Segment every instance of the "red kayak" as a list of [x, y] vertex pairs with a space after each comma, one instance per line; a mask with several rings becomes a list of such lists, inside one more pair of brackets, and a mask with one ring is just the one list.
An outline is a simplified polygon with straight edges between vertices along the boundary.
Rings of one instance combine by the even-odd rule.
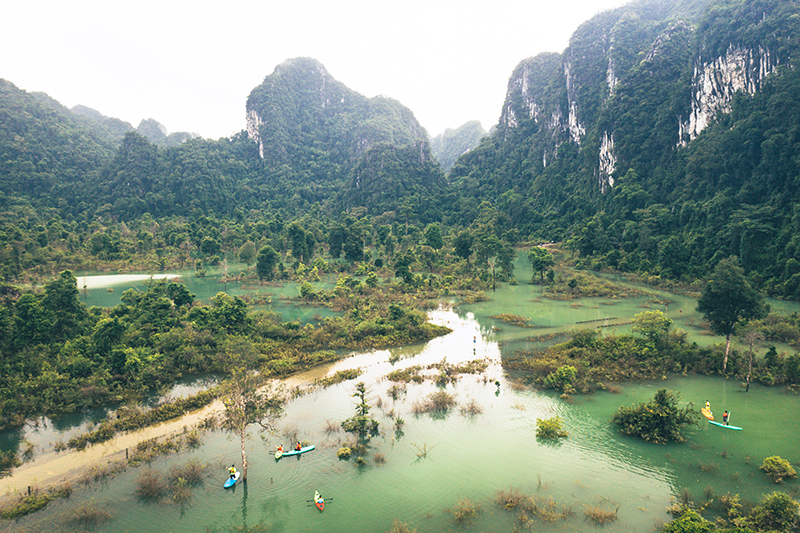
[[324, 499], [317, 490], [316, 492], [315, 490], [315, 495], [314, 500], [315, 504], [320, 511], [324, 511]]

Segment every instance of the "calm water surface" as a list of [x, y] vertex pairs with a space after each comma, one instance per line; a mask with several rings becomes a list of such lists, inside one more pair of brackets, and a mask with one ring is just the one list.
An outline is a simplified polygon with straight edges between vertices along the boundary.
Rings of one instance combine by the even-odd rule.
[[[651, 307], [662, 309], [698, 342], [715, 343], [721, 339], [699, 334], [693, 300], [673, 295], [651, 294], [627, 300], [556, 302], [541, 299], [536, 287], [522, 285], [498, 290], [488, 302], [430, 313], [432, 321], [452, 327], [453, 333], [421, 345], [362, 354], [307, 373], [311, 379], [345, 368], [362, 367], [373, 416], [381, 422], [381, 435], [373, 440], [365, 467], [337, 459], [336, 451], [350, 436], [343, 432], [325, 432], [329, 422], [340, 422], [354, 414], [354, 380], [299, 397], [289, 405], [278, 434], [263, 437], [254, 431], [248, 443], [248, 483], [227, 491], [222, 489], [227, 464], [240, 462], [238, 441], [221, 432], [209, 434], [198, 449], [160, 459], [149, 466], [135, 467], [105, 482], [77, 489], [70, 499], [58, 501], [36, 515], [5, 526], [7, 531], [72, 531], [74, 510], [87, 502], [109, 511], [114, 517], [95, 531], [164, 531], [385, 532], [396, 518], [423, 533], [447, 531], [505, 532], [520, 528], [516, 515], [496, 506], [497, 493], [514, 489], [567, 516], [552, 522], [533, 519], [532, 531], [557, 532], [601, 529], [605, 532], [649, 532], [670, 518], [665, 508], [686, 490], [697, 501], [731, 492], [750, 502], [777, 488], [757, 469], [766, 456], [777, 455], [799, 465], [800, 398], [781, 389], [752, 386], [746, 394], [738, 381], [696, 376], [674, 376], [663, 381], [623, 384], [616, 393], [604, 392], [562, 400], [555, 395], [518, 386], [502, 369], [501, 358], [538, 343], [531, 337], [584, 326], [583, 321], [623, 320]], [[618, 407], [648, 401], [663, 387], [679, 392], [681, 401], [698, 407], [709, 399], [715, 412], [732, 411], [731, 423], [745, 428], [739, 433], [703, 424], [686, 432], [687, 443], [658, 446], [620, 435], [609, 421]], [[492, 363], [483, 376], [465, 376], [448, 388], [461, 407], [474, 399], [483, 413], [468, 416], [456, 408], [443, 416], [413, 415], [412, 404], [437, 389], [431, 382], [409, 385], [406, 394], [395, 402], [387, 394], [391, 384], [383, 376], [398, 368], [442, 361], [454, 363], [485, 357]], [[210, 467], [205, 484], [194, 489], [190, 503], [143, 503], [135, 495], [137, 477], [147, 468], [164, 471], [195, 456]], [[535, 440], [536, 419], [560, 415], [569, 436], [556, 445]], [[284, 434], [296, 431], [300, 440], [315, 443], [317, 449], [298, 458], [275, 460], [271, 452], [278, 443], [289, 444]], [[458, 527], [451, 511], [466, 498], [481, 509], [471, 525]], [[599, 529], [585, 520], [585, 510], [594, 507], [618, 511], [618, 520]], [[512, 327], [489, 318], [501, 312], [529, 316], [533, 328]], [[309, 501], [317, 489], [330, 500], [321, 514]], [[394, 431], [392, 414], [405, 420], [401, 433]], [[798, 494], [797, 481], [778, 487]], [[381, 454], [385, 462], [375, 461], [375, 454]]]

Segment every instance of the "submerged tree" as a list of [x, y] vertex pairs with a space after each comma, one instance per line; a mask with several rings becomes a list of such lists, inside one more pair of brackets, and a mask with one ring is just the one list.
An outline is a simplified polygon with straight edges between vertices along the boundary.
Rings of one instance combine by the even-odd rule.
[[528, 253], [528, 260], [534, 273], [539, 273], [540, 277], [540, 281], [544, 281], [544, 272], [554, 265], [554, 260], [552, 255], [545, 249], [539, 246], [533, 246]]
[[738, 262], [735, 256], [721, 260], [715, 269], [712, 278], [703, 290], [696, 309], [701, 313], [710, 324], [713, 332], [726, 337], [726, 345], [723, 363], [723, 375], [726, 371], [730, 345], [730, 338], [738, 324], [747, 320], [763, 318], [768, 314], [769, 308], [761, 294], [751, 286]]
[[221, 397], [225, 409], [222, 427], [239, 436], [241, 444], [242, 466], [242, 480], [246, 482], [247, 474], [247, 461], [245, 445], [248, 425], [258, 424], [264, 430], [273, 433], [277, 422], [283, 415], [287, 399], [282, 386], [275, 380], [267, 380], [259, 374], [243, 369], [235, 369], [230, 378], [224, 385]]

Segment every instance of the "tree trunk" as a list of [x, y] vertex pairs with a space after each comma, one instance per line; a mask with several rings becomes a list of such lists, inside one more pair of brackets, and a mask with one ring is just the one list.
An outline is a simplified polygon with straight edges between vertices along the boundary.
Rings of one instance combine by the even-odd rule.
[[246, 454], [245, 440], [246, 432], [246, 428], [244, 428], [240, 431], [241, 443], [242, 467], [242, 481], [245, 482], [247, 477], [247, 466], [248, 466]]
[[749, 387], [751, 375], [752, 368], [753, 354], [752, 345], [751, 347], [749, 357], [749, 361], [748, 372], [746, 382], [746, 388], [745, 392], [749, 392]]
[[726, 370], [729, 352], [730, 346], [730, 341], [731, 335], [729, 332], [726, 337], [726, 346], [723, 363], [723, 374], [725, 374]]

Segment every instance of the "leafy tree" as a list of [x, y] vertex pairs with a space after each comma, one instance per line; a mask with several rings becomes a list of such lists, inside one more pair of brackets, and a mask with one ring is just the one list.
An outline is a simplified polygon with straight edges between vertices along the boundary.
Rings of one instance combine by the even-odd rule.
[[712, 278], [703, 289], [697, 308], [709, 322], [713, 332], [726, 337], [726, 345], [723, 363], [723, 374], [726, 370], [730, 346], [730, 338], [738, 324], [747, 320], [763, 318], [769, 313], [769, 307], [765, 303], [762, 295], [752, 287], [735, 257], [730, 257], [720, 261], [714, 271]]
[[443, 247], [443, 242], [441, 226], [437, 223], [432, 223], [427, 226], [424, 233], [424, 244], [438, 251]]
[[699, 416], [690, 406], [679, 408], [678, 403], [679, 394], [668, 391], [664, 389], [659, 389], [652, 400], [646, 404], [642, 403], [636, 406], [620, 408], [614, 415], [613, 422], [620, 425], [623, 433], [639, 437], [646, 441], [661, 444], [671, 441], [681, 442], [685, 440], [681, 433], [684, 426], [695, 424]]
[[248, 240], [240, 247], [239, 252], [239, 259], [246, 264], [248, 268], [254, 261], [256, 257], [255, 245], [253, 242]]
[[271, 245], [265, 245], [260, 251], [257, 258], [256, 269], [257, 274], [260, 280], [272, 280], [274, 277], [274, 271], [280, 257]]
[[69, 271], [62, 271], [57, 279], [44, 285], [45, 293], [41, 301], [42, 308], [53, 318], [52, 331], [53, 339], [64, 340], [82, 333], [86, 325], [89, 316], [85, 306], [80, 303], [76, 277]]
[[221, 399], [225, 407], [222, 424], [224, 428], [239, 437], [241, 446], [242, 466], [242, 481], [246, 481], [248, 464], [247, 460], [245, 443], [247, 436], [247, 428], [254, 424], [259, 425], [261, 429], [272, 433], [278, 420], [283, 416], [287, 398], [281, 384], [273, 380], [267, 381], [259, 374], [243, 369], [237, 369], [232, 372], [230, 379], [222, 385]]
[[796, 531], [800, 526], [800, 503], [792, 499], [790, 495], [780, 491], [776, 491], [764, 496], [757, 506], [753, 509], [747, 519], [748, 525], [752, 525], [755, 530], [762, 531], [780, 531], [785, 532]]
[[497, 260], [503, 246], [501, 241], [492, 233], [482, 235], [478, 242], [476, 253], [476, 260], [479, 265], [487, 265], [491, 270], [492, 288], [496, 291], [496, 272]]
[[783, 479], [790, 478], [796, 478], [797, 476], [796, 470], [791, 465], [789, 461], [778, 456], [772, 456], [764, 459], [760, 468], [775, 483], [781, 483]]
[[543, 248], [535, 245], [528, 253], [528, 259], [534, 273], [538, 272], [540, 275], [540, 281], [544, 281], [544, 271], [550, 268], [554, 265], [553, 255]]
[[657, 345], [667, 337], [672, 321], [661, 311], [656, 310], [654, 311], [646, 311], [635, 315], [633, 322], [632, 330], [643, 335], [643, 336]]
[[461, 231], [456, 238], [454, 242], [454, 250], [456, 255], [467, 261], [467, 264], [469, 268], [469, 259], [472, 254], [472, 249], [474, 238], [468, 231]]

